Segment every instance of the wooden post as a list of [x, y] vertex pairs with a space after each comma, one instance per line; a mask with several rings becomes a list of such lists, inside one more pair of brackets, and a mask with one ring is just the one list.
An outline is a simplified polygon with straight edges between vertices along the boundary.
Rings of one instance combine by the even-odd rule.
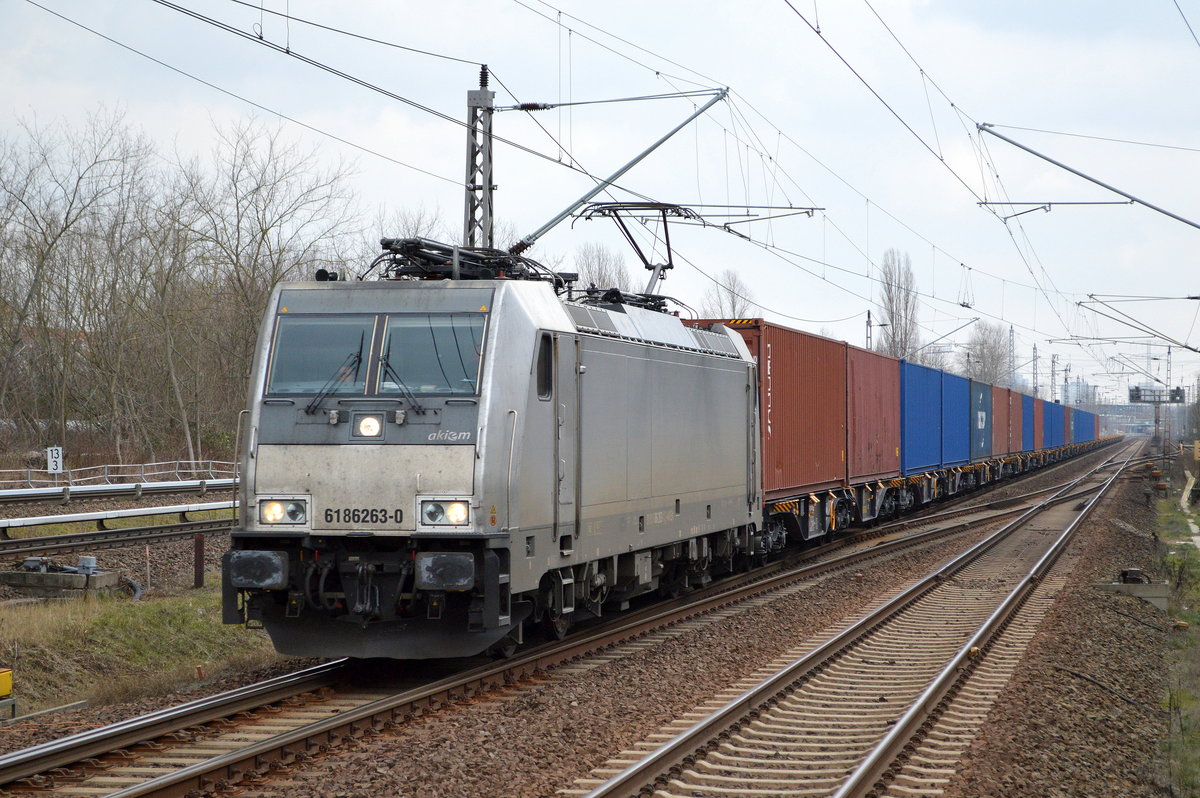
[[204, 586], [205, 570], [205, 535], [197, 532], [194, 536], [194, 588], [201, 588]]

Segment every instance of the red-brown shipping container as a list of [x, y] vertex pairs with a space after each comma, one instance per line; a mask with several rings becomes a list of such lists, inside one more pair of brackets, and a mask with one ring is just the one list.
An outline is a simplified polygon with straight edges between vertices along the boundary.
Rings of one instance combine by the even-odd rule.
[[1094, 433], [1093, 440], [1100, 440], [1100, 416], [1097, 412], [1094, 417]]
[[1009, 431], [1010, 421], [1010, 390], [992, 385], [992, 455], [997, 456], [1008, 454], [1010, 450], [1010, 435]]
[[850, 482], [857, 483], [871, 479], [897, 478], [900, 472], [900, 374], [899, 361], [893, 358], [853, 346], [847, 346], [848, 405], [847, 416], [849, 422], [848, 449]]
[[1064, 413], [1063, 444], [1069, 444], [1074, 440], [1072, 422], [1073, 424], [1072, 409], [1068, 406], [1064, 406]]
[[1044, 432], [1044, 400], [1035, 397], [1034, 406], [1034, 451], [1041, 451], [1045, 448], [1044, 441], [1045, 437]]
[[[763, 465], [762, 474], [764, 494], [767, 501], [794, 497], [814, 490], [847, 485], [846, 424], [847, 401], [846, 344], [756, 319], [729, 321], [699, 320], [694, 325], [704, 327], [714, 323], [723, 323], [740, 333], [759, 366], [759, 406]], [[892, 413], [896, 420], [898, 440], [898, 395]]]
[[1015, 453], [1022, 451], [1023, 445], [1023, 395], [1016, 391], [1009, 391], [1009, 441], [1008, 452]]

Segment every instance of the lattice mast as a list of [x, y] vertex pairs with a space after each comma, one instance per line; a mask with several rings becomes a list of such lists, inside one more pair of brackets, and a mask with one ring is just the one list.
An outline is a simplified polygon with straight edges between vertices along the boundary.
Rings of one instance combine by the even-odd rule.
[[464, 223], [462, 245], [468, 248], [494, 248], [494, 215], [493, 192], [496, 187], [493, 182], [492, 122], [495, 92], [488, 89], [488, 67], [482, 64], [480, 72], [480, 89], [467, 92], [467, 159], [465, 185]]

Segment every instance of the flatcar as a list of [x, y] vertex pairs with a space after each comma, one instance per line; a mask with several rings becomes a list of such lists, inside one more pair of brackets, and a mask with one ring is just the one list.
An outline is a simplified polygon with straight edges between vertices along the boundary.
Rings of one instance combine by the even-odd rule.
[[279, 652], [297, 655], [416, 659], [511, 653], [533, 624], [560, 636], [578, 619], [620, 610], [642, 593], [671, 594], [760, 562], [792, 541], [821, 540], [855, 523], [871, 523], [1094, 446], [1095, 418], [1076, 410], [1068, 431], [1065, 408], [756, 319], [680, 320], [661, 296], [573, 288], [572, 280], [525, 258], [495, 251], [463, 250], [423, 239], [384, 239], [377, 280], [343, 280], [328, 274], [276, 287], [259, 331], [241, 451], [240, 516], [223, 563], [223, 620], [265, 628]]

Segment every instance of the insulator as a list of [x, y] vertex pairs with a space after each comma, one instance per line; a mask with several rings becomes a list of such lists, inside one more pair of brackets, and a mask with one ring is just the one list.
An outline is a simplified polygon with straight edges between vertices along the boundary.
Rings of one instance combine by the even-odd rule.
[[489, 77], [487, 64], [482, 64], [480, 72], [480, 89], [487, 89]]

